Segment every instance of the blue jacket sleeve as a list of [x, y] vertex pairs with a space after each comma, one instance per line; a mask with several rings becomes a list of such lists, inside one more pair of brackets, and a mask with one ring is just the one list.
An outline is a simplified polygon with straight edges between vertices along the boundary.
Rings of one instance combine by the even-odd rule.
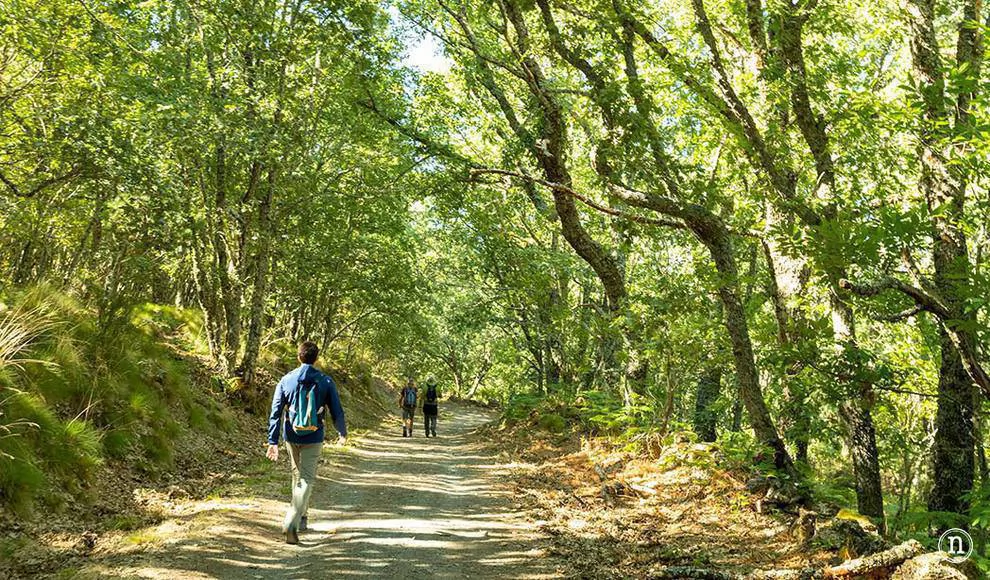
[[347, 436], [347, 431], [344, 414], [336, 385], [331, 377], [326, 376], [329, 388], [327, 395], [326, 405], [334, 422], [335, 428], [340, 436]]
[[268, 428], [268, 443], [274, 445], [278, 445], [280, 436], [283, 411], [286, 404], [286, 399], [283, 388], [283, 381], [280, 381], [276, 387], [272, 402]]

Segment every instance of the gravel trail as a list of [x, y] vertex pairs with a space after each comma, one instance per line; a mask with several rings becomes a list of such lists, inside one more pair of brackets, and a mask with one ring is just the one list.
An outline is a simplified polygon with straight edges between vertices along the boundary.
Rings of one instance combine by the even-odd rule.
[[167, 520], [155, 532], [167, 536], [162, 544], [137, 553], [107, 555], [85, 569], [83, 576], [130, 578], [502, 578], [522, 579], [559, 577], [552, 559], [541, 551], [546, 543], [527, 514], [519, 512], [499, 476], [502, 467], [475, 431], [493, 419], [489, 413], [469, 405], [447, 405], [442, 408], [437, 438], [423, 437], [421, 418], [413, 438], [402, 438], [398, 421], [384, 423], [381, 429], [352, 442], [343, 453], [326, 446], [309, 512], [310, 531], [302, 533], [300, 546], [284, 545], [278, 530], [286, 501], [282, 498], [224, 498], [183, 519]]

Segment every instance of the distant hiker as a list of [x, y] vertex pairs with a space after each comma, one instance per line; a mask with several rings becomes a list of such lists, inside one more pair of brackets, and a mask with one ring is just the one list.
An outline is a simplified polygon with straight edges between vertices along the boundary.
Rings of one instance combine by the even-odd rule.
[[278, 446], [280, 435], [285, 439], [289, 453], [292, 471], [292, 495], [283, 526], [285, 541], [290, 544], [298, 544], [298, 532], [306, 530], [308, 523], [307, 515], [309, 500], [315, 484], [317, 467], [324, 439], [324, 425], [325, 409], [329, 411], [339, 436], [338, 444], [345, 444], [347, 433], [344, 414], [336, 386], [332, 379], [312, 366], [316, 361], [320, 350], [313, 342], [304, 342], [298, 348], [298, 359], [302, 365], [285, 375], [279, 382], [274, 393], [269, 424], [267, 457], [274, 462], [278, 459]]
[[427, 381], [427, 386], [423, 403], [424, 425], [427, 437], [433, 436], [437, 436], [438, 405], [439, 397], [439, 393], [435, 378], [431, 375]]
[[418, 396], [418, 391], [416, 387], [414, 379], [409, 378], [406, 386], [401, 390], [400, 395], [399, 403], [402, 410], [403, 430], [403, 437], [411, 437], [413, 432], [413, 422]]

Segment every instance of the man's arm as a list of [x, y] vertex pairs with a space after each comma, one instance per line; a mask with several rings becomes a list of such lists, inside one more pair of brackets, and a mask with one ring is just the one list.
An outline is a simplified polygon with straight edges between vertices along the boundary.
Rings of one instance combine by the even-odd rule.
[[335, 428], [341, 439], [346, 438], [347, 431], [344, 413], [337, 388], [335, 383], [330, 376], [326, 376], [329, 386], [326, 405], [334, 422]]
[[285, 400], [282, 381], [280, 381], [276, 387], [272, 401], [268, 430], [268, 441], [269, 445], [278, 445], [280, 437], [282, 418], [283, 413], [286, 402]]

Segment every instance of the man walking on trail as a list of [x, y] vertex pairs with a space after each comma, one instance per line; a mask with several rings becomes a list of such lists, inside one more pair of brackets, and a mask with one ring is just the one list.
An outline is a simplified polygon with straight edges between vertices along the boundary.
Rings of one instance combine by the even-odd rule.
[[400, 395], [399, 404], [402, 410], [403, 430], [403, 437], [411, 437], [413, 432], [413, 422], [418, 396], [418, 391], [416, 387], [414, 379], [410, 377], [405, 387], [401, 390]]
[[280, 435], [284, 437], [289, 453], [292, 471], [292, 495], [283, 526], [285, 541], [290, 544], [298, 544], [298, 532], [307, 529], [308, 520], [307, 515], [308, 505], [316, 480], [316, 473], [324, 439], [324, 417], [328, 409], [339, 437], [338, 444], [344, 445], [347, 433], [344, 415], [336, 385], [332, 379], [312, 366], [316, 362], [319, 352], [317, 345], [311, 342], [303, 342], [298, 350], [299, 367], [285, 375], [279, 382], [274, 393], [269, 424], [267, 457], [274, 462], [278, 459], [278, 446]]
[[424, 425], [427, 438], [433, 435], [434, 439], [437, 435], [438, 406], [439, 394], [435, 378], [431, 375], [427, 381], [427, 387], [423, 403]]

